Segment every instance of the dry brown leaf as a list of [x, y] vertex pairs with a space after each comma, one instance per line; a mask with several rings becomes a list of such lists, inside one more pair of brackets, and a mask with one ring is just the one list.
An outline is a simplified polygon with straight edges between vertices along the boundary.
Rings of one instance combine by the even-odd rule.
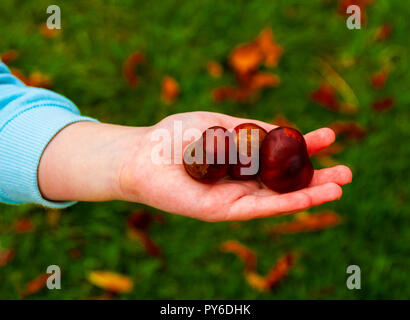
[[314, 154], [314, 157], [319, 158], [324, 157], [328, 157], [337, 154], [341, 152], [345, 149], [345, 146], [339, 142], [335, 143], [334, 143], [324, 149], [323, 149], [319, 151]]
[[378, 41], [382, 41], [388, 39], [392, 33], [393, 27], [391, 24], [384, 24], [377, 29], [375, 33], [375, 39]]
[[123, 73], [125, 78], [126, 78], [128, 85], [132, 87], [136, 87], [138, 85], [139, 81], [139, 80], [136, 74], [136, 69], [137, 65], [139, 65], [145, 62], [145, 58], [143, 54], [141, 52], [135, 51], [130, 54], [125, 61], [123, 67]]
[[142, 211], [137, 211], [130, 215], [127, 220], [128, 235], [130, 239], [135, 240], [141, 243], [146, 251], [148, 255], [152, 256], [157, 257], [161, 256], [162, 252], [158, 245], [151, 239], [148, 233], [149, 228], [151, 224], [154, 220], [156, 221], [163, 222], [162, 218], [158, 216], [148, 212]]
[[212, 61], [208, 63], [207, 67], [208, 73], [210, 76], [214, 78], [218, 78], [222, 75], [223, 71], [223, 67], [218, 62]]
[[338, 100], [336, 92], [333, 87], [326, 83], [322, 83], [318, 89], [310, 94], [310, 98], [315, 102], [325, 107], [330, 110], [334, 111], [338, 111], [340, 108], [340, 104]]
[[296, 215], [295, 220], [285, 223], [278, 224], [270, 228], [269, 232], [274, 234], [297, 233], [303, 232], [316, 231], [328, 228], [336, 225], [340, 223], [341, 219], [335, 212], [331, 211], [324, 211], [314, 215], [305, 213]]
[[28, 77], [23, 74], [23, 72], [16, 68], [10, 68], [10, 72], [27, 86], [46, 88], [50, 88], [52, 84], [52, 80], [49, 76], [37, 71], [34, 72], [29, 76]]
[[19, 218], [21, 219], [17, 219], [14, 224], [14, 231], [20, 233], [25, 233], [33, 231], [34, 227], [33, 223], [29, 219], [25, 218]]
[[337, 121], [332, 123], [329, 127], [334, 130], [336, 136], [342, 135], [351, 140], [357, 141], [363, 138], [366, 134], [366, 130], [361, 126], [355, 122], [353, 121]]
[[388, 75], [388, 74], [387, 70], [382, 70], [376, 73], [371, 76], [371, 83], [374, 88], [379, 89], [383, 88], [386, 82]]
[[48, 28], [46, 23], [42, 23], [39, 28], [42, 35], [47, 38], [54, 38], [60, 35], [61, 33], [61, 29], [52, 29]]
[[8, 50], [8, 51], [1, 53], [0, 54], [0, 59], [3, 63], [7, 64], [13, 61], [18, 58], [19, 54], [17, 50]]
[[347, 8], [351, 5], [356, 5], [360, 7], [361, 13], [361, 21], [362, 23], [366, 23], [367, 19], [366, 12], [366, 7], [374, 1], [372, 0], [339, 0], [339, 14], [343, 16], [349, 15], [347, 13]]
[[11, 249], [7, 249], [7, 250], [0, 251], [0, 267], [4, 267], [5, 266], [11, 261], [12, 261], [15, 255], [15, 250]]
[[163, 79], [162, 84], [162, 98], [164, 102], [169, 103], [173, 103], [177, 98], [179, 94], [179, 85], [177, 81], [173, 78], [169, 76], [165, 76]]
[[257, 262], [257, 258], [255, 253], [251, 250], [245, 246], [236, 241], [225, 241], [221, 246], [221, 251], [226, 252], [230, 252], [235, 254], [244, 262], [245, 266], [245, 271], [248, 272], [254, 271], [256, 267]]
[[50, 210], [47, 212], [46, 219], [46, 220], [49, 226], [51, 227], [55, 227], [57, 226], [60, 219], [61, 213], [61, 211], [57, 210]]
[[25, 290], [21, 292], [20, 291], [20, 295], [24, 297], [25, 296], [31, 295], [39, 291], [43, 288], [44, 288], [47, 282], [47, 280], [50, 275], [46, 273], [39, 275], [38, 277], [30, 281], [27, 285]]
[[293, 128], [298, 129], [298, 128], [295, 124], [291, 122], [282, 114], [279, 114], [270, 122], [274, 125], [282, 127], [289, 127]]
[[382, 112], [388, 110], [392, 108], [394, 104], [394, 99], [390, 97], [388, 97], [383, 99], [375, 101], [374, 102], [372, 106], [373, 110], [377, 112]]
[[279, 58], [282, 54], [283, 50], [281, 46], [277, 44], [274, 40], [273, 33], [270, 28], [265, 28], [267, 29], [262, 30], [257, 40], [260, 49], [264, 56], [265, 65], [269, 67], [273, 67], [277, 66]]
[[119, 274], [114, 272], [108, 271], [91, 271], [88, 276], [88, 280], [94, 285], [105, 290], [110, 292], [121, 293], [125, 293], [130, 292], [133, 288], [133, 281], [127, 276]]

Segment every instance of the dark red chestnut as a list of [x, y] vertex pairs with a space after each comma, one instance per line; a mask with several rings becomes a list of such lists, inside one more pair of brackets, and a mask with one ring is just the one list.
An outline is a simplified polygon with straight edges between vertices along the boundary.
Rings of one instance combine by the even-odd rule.
[[[229, 152], [232, 141], [231, 133], [222, 127], [214, 126], [204, 131], [201, 138], [190, 145], [185, 149], [183, 162], [185, 170], [194, 179], [204, 183], [212, 183], [217, 181], [226, 175], [229, 167]], [[202, 153], [202, 157], [198, 156], [200, 161], [195, 160], [196, 151]], [[191, 164], [188, 160], [189, 154], [194, 160]]]
[[262, 181], [268, 188], [281, 193], [289, 192], [301, 189], [308, 186], [313, 176], [314, 171], [308, 155], [306, 143], [302, 134], [294, 128], [279, 127], [270, 131], [266, 136], [262, 143], [260, 153], [260, 177]]
[[[259, 170], [258, 170], [253, 174], [247, 174], [241, 169], [245, 168], [249, 168], [256, 163], [259, 169], [259, 153], [261, 144], [267, 133], [266, 130], [255, 124], [251, 123], [243, 123], [234, 128], [234, 145], [236, 149], [237, 157], [237, 164], [231, 164], [229, 168], [229, 174], [232, 178], [242, 180], [246, 180], [254, 178], [257, 174]], [[256, 132], [255, 131], [256, 129], [257, 136], [254, 135], [254, 137], [259, 139], [252, 144], [252, 131]]]

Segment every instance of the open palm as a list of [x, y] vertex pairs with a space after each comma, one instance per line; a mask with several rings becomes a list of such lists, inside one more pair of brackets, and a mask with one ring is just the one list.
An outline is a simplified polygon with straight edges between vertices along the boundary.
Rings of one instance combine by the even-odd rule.
[[[244, 220], [273, 216], [299, 211], [331, 201], [339, 199], [342, 194], [341, 186], [350, 182], [353, 174], [347, 166], [337, 166], [320, 170], [315, 170], [314, 175], [309, 187], [289, 193], [279, 194], [262, 186], [257, 180], [247, 181], [236, 181], [226, 178], [215, 184], [205, 184], [195, 181], [186, 173], [182, 164], [174, 164], [171, 154], [171, 165], [156, 165], [151, 160], [151, 152], [155, 143], [149, 142], [151, 138], [147, 137], [143, 141], [149, 141], [135, 150], [130, 150], [121, 175], [120, 182], [125, 200], [141, 202], [165, 211], [206, 221]], [[192, 112], [173, 115], [164, 119], [153, 127], [149, 127], [146, 134], [150, 135], [155, 129], [166, 129], [173, 135], [174, 121], [180, 121], [184, 130], [191, 128], [196, 128], [202, 131], [212, 126], [222, 126], [230, 130], [241, 123], [248, 122], [256, 123], [268, 131], [272, 130], [276, 126], [255, 120], [237, 118], [217, 113], [205, 112]], [[310, 155], [330, 145], [335, 139], [334, 132], [328, 128], [321, 128], [305, 135], [308, 151]], [[184, 141], [183, 148], [187, 146], [191, 141]]]

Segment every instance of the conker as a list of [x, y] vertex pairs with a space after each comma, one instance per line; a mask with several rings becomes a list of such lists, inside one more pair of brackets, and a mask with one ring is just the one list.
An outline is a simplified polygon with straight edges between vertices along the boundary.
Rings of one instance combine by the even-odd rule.
[[[253, 123], [244, 123], [239, 125], [234, 128], [234, 145], [236, 149], [237, 157], [237, 164], [231, 164], [229, 168], [229, 174], [233, 179], [246, 180], [250, 179], [255, 178], [259, 170], [259, 158], [260, 148], [261, 144], [267, 133], [267, 131], [261, 127]], [[245, 174], [243, 168], [249, 168], [255, 164], [256, 161], [258, 166], [258, 170], [253, 174]], [[259, 139], [256, 141], [252, 141], [252, 131], [256, 132], [255, 131], [256, 129], [257, 136], [254, 135], [253, 137]], [[244, 163], [241, 158], [247, 161], [250, 157], [250, 161], [248, 163]], [[246, 149], [244, 151], [243, 149], [245, 145]], [[245, 131], [245, 134], [241, 133], [241, 132]]]
[[280, 193], [285, 193], [301, 189], [308, 186], [313, 176], [314, 171], [308, 155], [306, 143], [302, 134], [295, 129], [286, 127], [277, 127], [268, 133], [262, 143], [260, 151], [260, 177], [263, 183], [269, 188]]
[[[185, 149], [183, 161], [185, 170], [194, 179], [204, 183], [212, 183], [217, 181], [225, 176], [229, 167], [229, 152], [232, 141], [231, 133], [224, 128], [219, 126], [213, 126], [204, 131], [200, 139], [194, 142]], [[195, 158], [195, 150], [202, 150], [202, 161], [198, 161]], [[188, 163], [189, 153], [194, 160], [193, 163]]]

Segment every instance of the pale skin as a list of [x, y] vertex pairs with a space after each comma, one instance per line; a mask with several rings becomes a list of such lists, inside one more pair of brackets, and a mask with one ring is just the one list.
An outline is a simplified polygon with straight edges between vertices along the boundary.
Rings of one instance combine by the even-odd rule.
[[[283, 215], [304, 210], [331, 201], [338, 200], [342, 195], [342, 186], [352, 181], [352, 174], [349, 168], [342, 165], [315, 171], [311, 184], [306, 188], [294, 192], [279, 194], [262, 186], [258, 181], [236, 181], [225, 179], [215, 184], [205, 184], [195, 181], [186, 173], [182, 164], [157, 165], [152, 162], [151, 153], [153, 146], [159, 142], [151, 141], [152, 132], [160, 128], [167, 129], [173, 135], [174, 121], [181, 121], [184, 129], [196, 128], [202, 131], [212, 126], [222, 126], [230, 130], [241, 123], [248, 122], [256, 123], [268, 131], [276, 127], [274, 125], [250, 119], [237, 118], [217, 113], [203, 112], [191, 112], [169, 116], [152, 127], [130, 127], [100, 123], [84, 122], [73, 123], [62, 130], [52, 139], [42, 155], [38, 169], [38, 182], [41, 193], [47, 199], [55, 201], [99, 201], [120, 200], [145, 204], [164, 211], [205, 221], [234, 221]], [[328, 128], [322, 128], [304, 135], [310, 155], [330, 145], [335, 139], [334, 132]], [[183, 141], [184, 148], [192, 141]]]

